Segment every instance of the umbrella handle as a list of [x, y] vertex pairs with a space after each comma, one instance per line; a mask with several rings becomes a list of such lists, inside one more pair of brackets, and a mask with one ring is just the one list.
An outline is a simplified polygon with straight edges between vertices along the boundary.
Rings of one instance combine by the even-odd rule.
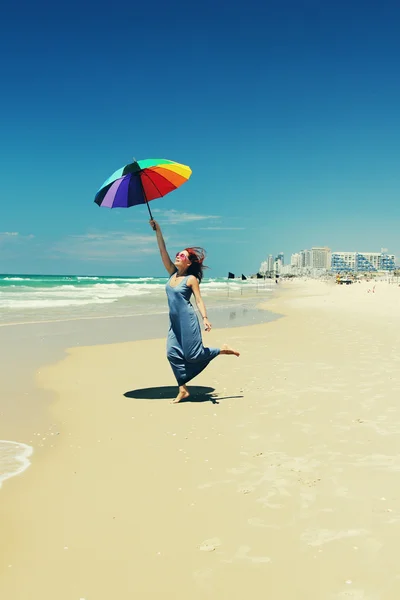
[[[148, 201], [146, 195], [141, 178], [139, 176], [139, 179], [142, 190], [143, 195], [145, 200], [145, 205], [146, 203], [149, 213], [150, 219], [153, 220], [154, 220], [150, 209]], [[154, 224], [152, 227], [154, 231], [156, 231], [156, 227]]]
[[[149, 204], [146, 198], [146, 203], [149, 213], [150, 219], [153, 221], [154, 220], [150, 209]], [[156, 227], [154, 224], [152, 227], [154, 231], [156, 231]]]

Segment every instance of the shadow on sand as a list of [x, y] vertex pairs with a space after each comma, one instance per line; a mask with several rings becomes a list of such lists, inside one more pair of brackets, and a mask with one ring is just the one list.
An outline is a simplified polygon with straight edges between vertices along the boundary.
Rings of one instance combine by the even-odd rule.
[[[137, 389], [124, 393], [124, 397], [135, 399], [144, 399], [159, 400], [174, 399], [177, 394], [177, 386], [161, 386], [159, 387], [145, 388]], [[181, 401], [181, 403], [188, 402], [205, 402], [209, 401], [214, 404], [218, 404], [220, 400], [239, 398], [243, 398], [243, 396], [231, 396], [219, 397], [214, 388], [201, 386], [188, 386], [190, 393], [189, 398]]]

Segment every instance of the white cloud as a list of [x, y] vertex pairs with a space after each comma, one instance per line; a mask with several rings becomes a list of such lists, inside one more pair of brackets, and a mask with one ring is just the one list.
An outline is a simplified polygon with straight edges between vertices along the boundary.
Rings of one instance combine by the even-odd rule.
[[60, 254], [67, 257], [80, 258], [81, 260], [122, 261], [136, 261], [147, 255], [158, 253], [158, 249], [155, 237], [155, 235], [145, 235], [133, 233], [119, 232], [109, 232], [105, 233], [89, 233], [81, 235], [71, 235], [59, 241], [52, 249], [54, 258], [60, 258]]
[[11, 232], [7, 231], [5, 232], [0, 232], [0, 242], [6, 243], [8, 242], [13, 243], [19, 241], [17, 242], [22, 242], [33, 239], [34, 235], [33, 234], [23, 235], [18, 232]]
[[225, 230], [223, 231], [239, 230], [243, 230], [246, 228], [242, 227], [221, 227], [215, 226], [217, 227], [204, 227], [199, 229], [204, 230], [216, 230], [220, 231]]
[[202, 215], [198, 214], [181, 212], [173, 209], [169, 210], [153, 209], [156, 219], [162, 222], [170, 224], [177, 224], [212, 219], [219, 219], [220, 217], [216, 215]]

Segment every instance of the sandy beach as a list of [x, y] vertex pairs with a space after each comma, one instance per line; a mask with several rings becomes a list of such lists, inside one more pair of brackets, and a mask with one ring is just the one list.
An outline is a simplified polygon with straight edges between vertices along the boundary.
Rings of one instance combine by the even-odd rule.
[[33, 465], [22, 475], [6, 481], [0, 492], [0, 523], [2, 534], [0, 557], [0, 597], [9, 600], [209, 599], [242, 600], [245, 595], [255, 600], [399, 600], [400, 576], [396, 545], [400, 534], [399, 455], [400, 411], [400, 288], [380, 281], [372, 293], [370, 283], [342, 286], [311, 281], [284, 284], [267, 308], [283, 317], [266, 324], [214, 330], [204, 338], [209, 346], [227, 342], [241, 351], [241, 358], [220, 356], [193, 382], [191, 401], [176, 405], [169, 404], [176, 391], [162, 339], [73, 348], [57, 363], [39, 369], [36, 384], [57, 398], [49, 406], [51, 425], [35, 433]]

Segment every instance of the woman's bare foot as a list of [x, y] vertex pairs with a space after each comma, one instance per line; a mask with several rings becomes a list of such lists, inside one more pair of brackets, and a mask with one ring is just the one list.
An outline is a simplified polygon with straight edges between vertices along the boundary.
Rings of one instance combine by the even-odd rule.
[[182, 385], [184, 386], [179, 386], [179, 391], [177, 397], [170, 403], [178, 403], [182, 400], [188, 398], [190, 395], [188, 388], [187, 389], [186, 385]]
[[224, 344], [221, 349], [220, 352], [221, 356], [222, 354], [227, 355], [234, 355], [238, 357], [240, 356], [240, 353], [237, 351], [233, 349], [226, 344]]

